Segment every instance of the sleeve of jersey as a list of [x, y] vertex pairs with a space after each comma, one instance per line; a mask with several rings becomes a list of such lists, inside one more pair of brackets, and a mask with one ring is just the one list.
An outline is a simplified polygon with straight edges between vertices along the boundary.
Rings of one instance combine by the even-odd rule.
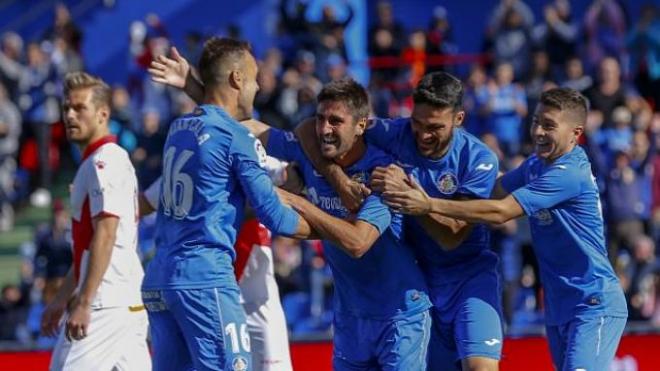
[[515, 169], [508, 172], [501, 177], [501, 184], [504, 190], [510, 193], [519, 188], [524, 186], [524, 179], [525, 169], [527, 166], [527, 160], [520, 165], [520, 166]]
[[384, 204], [379, 196], [373, 194], [367, 197], [357, 215], [357, 220], [361, 220], [370, 223], [378, 230], [381, 236], [391, 224], [392, 217], [390, 209]]
[[495, 154], [485, 151], [480, 153], [473, 163], [472, 169], [469, 170], [466, 178], [461, 181], [461, 185], [459, 191], [460, 194], [481, 198], [489, 198], [492, 192], [497, 176], [499, 168], [499, 164]]
[[269, 132], [268, 142], [266, 148], [267, 154], [280, 160], [291, 162], [300, 160], [304, 155], [297, 138], [293, 132], [281, 130], [272, 127]]
[[106, 156], [107, 158], [101, 157], [94, 159], [94, 170], [90, 178], [88, 191], [89, 195], [91, 216], [94, 217], [101, 215], [120, 217], [123, 206], [128, 202], [134, 202], [134, 194], [127, 194], [128, 189], [124, 186], [127, 176], [126, 172], [133, 168], [125, 163], [125, 162], [111, 156]]
[[512, 194], [521, 206], [527, 215], [531, 215], [540, 210], [550, 208], [560, 203], [575, 197], [579, 195], [581, 187], [579, 174], [576, 174], [565, 168], [555, 167], [539, 177], [535, 179], [526, 185], [513, 191]]
[[160, 177], [150, 185], [143, 193], [146, 200], [153, 209], [157, 211], [159, 204], [160, 190], [162, 179], [162, 177]]
[[[239, 143], [234, 144], [233, 157], [234, 168], [239, 181], [250, 204], [255, 211], [259, 220], [270, 229], [273, 233], [287, 235], [292, 235], [297, 231], [299, 215], [290, 208], [283, 205], [280, 201], [273, 187], [273, 183], [269, 177], [267, 171], [259, 165], [254, 143], [247, 144], [251, 141], [247, 139]], [[249, 138], [253, 143], [256, 139]]]
[[365, 132], [365, 136], [368, 142], [383, 150], [390, 152], [394, 143], [396, 143], [400, 140], [401, 134], [405, 126], [405, 120], [399, 119], [392, 119], [372, 118]]

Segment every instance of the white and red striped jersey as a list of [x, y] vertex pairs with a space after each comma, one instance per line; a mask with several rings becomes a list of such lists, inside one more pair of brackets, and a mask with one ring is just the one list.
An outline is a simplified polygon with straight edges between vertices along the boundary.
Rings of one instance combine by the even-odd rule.
[[144, 273], [137, 251], [137, 234], [138, 212], [137, 205], [138, 187], [134, 168], [126, 151], [114, 143], [114, 137], [107, 136], [89, 145], [86, 149], [72, 185], [71, 194], [72, 228], [74, 256], [74, 271], [79, 290], [86, 274], [89, 257], [89, 249], [94, 234], [93, 219], [105, 215], [119, 218], [119, 222], [110, 262], [92, 304], [92, 308], [127, 306], [141, 303], [140, 287]]

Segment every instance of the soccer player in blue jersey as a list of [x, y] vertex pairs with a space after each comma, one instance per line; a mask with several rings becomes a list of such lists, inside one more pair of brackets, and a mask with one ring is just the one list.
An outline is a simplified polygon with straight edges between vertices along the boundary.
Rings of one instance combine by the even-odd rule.
[[[431, 320], [428, 310], [431, 306], [426, 290], [426, 284], [411, 249], [402, 242], [401, 215], [392, 214], [379, 195], [371, 194], [355, 214], [350, 213], [342, 204], [337, 194], [306, 157], [294, 134], [261, 125], [252, 129], [265, 143], [270, 155], [299, 165], [306, 186], [307, 200], [281, 191], [281, 196], [305, 218], [324, 241], [324, 253], [331, 267], [335, 282], [335, 304], [333, 369], [338, 370], [423, 370], [426, 366], [426, 353], [430, 334]], [[363, 184], [368, 182], [371, 171], [378, 166], [385, 166], [393, 162], [390, 156], [365, 142], [362, 137], [366, 124], [369, 110], [367, 91], [354, 80], [342, 80], [326, 84], [317, 97], [318, 104], [315, 124], [316, 142], [324, 157], [341, 166], [351, 178]]]
[[541, 279], [545, 289], [545, 315], [547, 335], [554, 364], [558, 370], [608, 370], [626, 323], [627, 313], [626, 302], [619, 282], [608, 260], [603, 233], [603, 221], [598, 191], [587, 156], [577, 142], [584, 129], [587, 115], [587, 100], [574, 89], [556, 88], [543, 93], [535, 110], [531, 131], [536, 153], [531, 156], [516, 169], [499, 178], [494, 194], [495, 200], [450, 201], [430, 196], [419, 185], [413, 184], [414, 190], [384, 194], [391, 206], [403, 212], [416, 215], [435, 213], [472, 222], [501, 223], [525, 215], [529, 216], [534, 249], [539, 262]]
[[261, 167], [266, 160], [262, 144], [237, 121], [251, 118], [254, 95], [259, 87], [256, 82], [257, 66], [247, 43], [229, 39], [213, 38], [206, 42], [199, 63], [200, 76], [205, 85], [203, 104], [192, 113], [178, 118], [171, 124], [164, 149], [164, 163], [155, 237], [156, 253], [149, 265], [143, 284], [143, 298], [149, 314], [154, 357], [153, 370], [244, 370], [251, 369], [250, 347], [244, 312], [239, 302], [239, 291], [232, 265], [237, 230], [243, 219], [245, 200], [249, 202], [262, 222], [276, 233], [297, 237], [309, 235], [309, 226], [296, 212], [280, 203], [266, 170]]
[[[406, 238], [414, 249], [429, 286], [433, 308], [433, 331], [429, 349], [429, 370], [497, 370], [502, 348], [502, 332], [499, 278], [497, 271], [498, 257], [489, 248], [490, 237], [488, 226], [481, 224], [471, 225], [463, 221], [431, 213], [423, 216], [405, 218]], [[485, 144], [458, 127], [462, 123], [465, 113], [462, 109], [463, 86], [459, 80], [444, 71], [426, 75], [417, 86], [413, 94], [414, 106], [411, 118], [397, 119], [372, 119], [365, 134], [367, 142], [392, 154], [400, 167], [394, 165], [377, 168], [373, 173], [371, 185], [375, 191], [410, 190], [408, 176], [412, 177], [433, 197], [448, 199], [482, 199], [489, 198], [498, 173], [498, 163], [495, 155]], [[352, 182], [337, 166], [319, 160], [312, 146], [306, 146], [307, 153], [318, 162], [320, 172], [328, 176], [340, 188]], [[309, 126], [302, 128], [302, 137], [308, 137]]]

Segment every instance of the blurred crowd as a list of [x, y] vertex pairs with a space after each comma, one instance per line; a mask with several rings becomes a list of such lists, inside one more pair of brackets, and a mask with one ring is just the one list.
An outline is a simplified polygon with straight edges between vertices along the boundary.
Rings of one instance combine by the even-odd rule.
[[[404, 27], [387, 1], [378, 2], [367, 34], [370, 75], [368, 86], [374, 116], [409, 116], [412, 88], [426, 72], [443, 69], [459, 75], [465, 83], [466, 130], [478, 136], [498, 154], [503, 170], [515, 168], [532, 150], [528, 130], [534, 108], [543, 90], [556, 86], [572, 87], [590, 99], [591, 109], [582, 143], [591, 158], [594, 175], [600, 188], [610, 259], [627, 294], [631, 321], [641, 321], [660, 328], [660, 261], [655, 247], [660, 241], [660, 42], [660, 6], [645, 5], [638, 18], [632, 19], [623, 0], [592, 0], [584, 14], [574, 14], [568, 0], [550, 0], [537, 16], [523, 0], [501, 0], [491, 9], [483, 34], [483, 52], [465, 59], [452, 34], [452, 22], [460, 22], [460, 15], [450, 14], [443, 6], [436, 6], [426, 23], [411, 29]], [[12, 229], [15, 209], [28, 204], [52, 208], [52, 222], [38, 228], [34, 240], [20, 247], [22, 262], [20, 284], [3, 286], [0, 301], [0, 340], [14, 340], [46, 347], [52, 343], [38, 336], [39, 316], [70, 265], [69, 215], [62, 201], [52, 198], [53, 174], [80, 161], [78, 152], [66, 142], [59, 112], [60, 82], [65, 73], [85, 68], [79, 45], [84, 35], [63, 5], [57, 5], [54, 22], [41, 39], [27, 42], [11, 31], [1, 36], [0, 55], [0, 232]], [[254, 102], [258, 118], [276, 127], [288, 129], [315, 113], [315, 97], [324, 83], [351, 75], [344, 34], [355, 13], [348, 2], [333, 5], [347, 8], [340, 19], [331, 5], [324, 6], [320, 21], [308, 21], [306, 1], [282, 0], [278, 10], [279, 22], [272, 47], [259, 57], [259, 91]], [[113, 86], [111, 130], [132, 157], [142, 190], [159, 176], [166, 130], [173, 117], [193, 109], [194, 103], [182, 93], [151, 81], [146, 70], [154, 56], [167, 53], [171, 44], [166, 25], [154, 13], [132, 23], [129, 32], [129, 73], [124, 84]], [[273, 241], [276, 273], [290, 330], [297, 335], [329, 330], [332, 316], [332, 279], [319, 244], [275, 237]], [[505, 318], [509, 334], [522, 334], [531, 326], [543, 323], [542, 290], [525, 220], [493, 227], [492, 248], [500, 255]], [[189, 32], [179, 50], [192, 63], [198, 59], [206, 34]], [[146, 219], [141, 226], [140, 247], [147, 261], [153, 250], [153, 219]], [[225, 35], [241, 37], [241, 29], [230, 25]]]

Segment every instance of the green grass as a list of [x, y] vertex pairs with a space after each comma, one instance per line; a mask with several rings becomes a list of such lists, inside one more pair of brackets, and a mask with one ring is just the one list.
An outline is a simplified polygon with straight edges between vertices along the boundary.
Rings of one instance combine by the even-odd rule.
[[11, 283], [18, 283], [20, 275], [20, 270], [21, 258], [19, 254], [19, 249], [22, 243], [34, 240], [34, 232], [37, 226], [48, 221], [51, 215], [50, 208], [42, 208], [26, 207], [18, 212], [16, 216], [15, 227], [10, 231], [0, 233], [0, 286]]

